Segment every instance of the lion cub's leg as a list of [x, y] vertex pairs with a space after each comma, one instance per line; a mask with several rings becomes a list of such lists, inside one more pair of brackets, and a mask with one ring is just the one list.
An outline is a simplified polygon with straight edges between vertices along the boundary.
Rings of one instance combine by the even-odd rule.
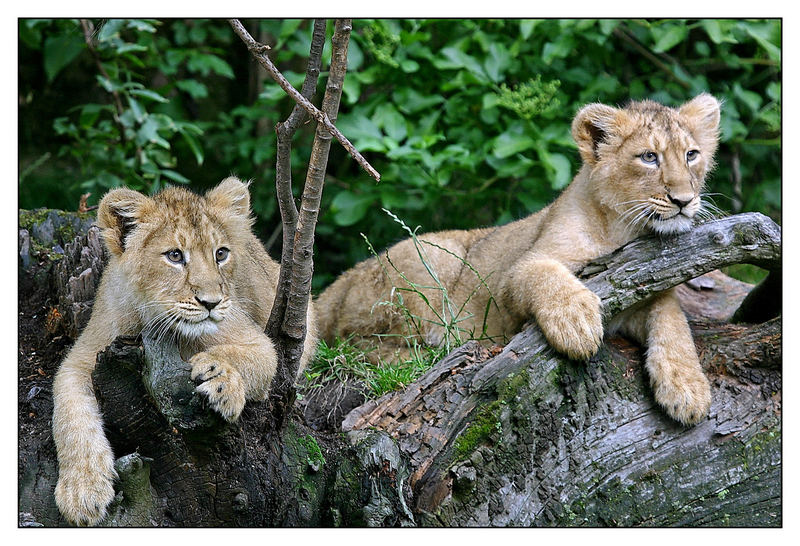
[[696, 424], [707, 415], [711, 402], [710, 385], [701, 368], [688, 323], [676, 297], [672, 291], [667, 291], [655, 297], [643, 307], [623, 316], [621, 330], [635, 338], [647, 347], [646, 366], [655, 398], [671, 417], [684, 424]]
[[85, 345], [80, 339], [62, 364], [54, 379], [53, 392], [54, 403], [53, 418], [53, 435], [58, 455], [59, 471], [55, 494], [56, 503], [60, 511], [69, 522], [79, 525], [97, 525], [105, 516], [107, 507], [115, 495], [113, 485], [116, 474], [112, 449], [104, 433], [101, 413], [93, 391], [91, 375], [96, 358], [96, 350]]
[[206, 395], [212, 407], [228, 421], [233, 422], [239, 417], [247, 399], [262, 400], [266, 398], [270, 384], [275, 374], [277, 363], [277, 356], [271, 340], [252, 322], [231, 325], [230, 331], [235, 332], [235, 341], [223, 333], [218, 337], [219, 343], [208, 347], [190, 358], [189, 362], [192, 367], [191, 379], [199, 383], [196, 390]]
[[504, 293], [507, 303], [518, 315], [525, 317], [533, 316], [548, 341], [553, 348], [573, 359], [584, 360], [594, 355], [602, 344], [603, 328], [599, 297], [588, 289], [562, 264], [556, 260], [532, 256], [521, 260], [512, 268], [509, 278], [510, 283], [505, 286]]

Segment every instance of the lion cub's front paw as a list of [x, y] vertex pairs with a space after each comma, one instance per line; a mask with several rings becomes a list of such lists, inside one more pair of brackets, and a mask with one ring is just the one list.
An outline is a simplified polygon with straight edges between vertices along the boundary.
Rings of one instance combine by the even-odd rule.
[[559, 302], [553, 302], [544, 309], [540, 309], [536, 315], [537, 322], [551, 346], [558, 351], [573, 359], [580, 360], [586, 360], [595, 354], [602, 344], [604, 332], [599, 297], [584, 287]]
[[241, 413], [245, 404], [245, 393], [240, 373], [227, 363], [222, 362], [217, 358], [206, 352], [201, 352], [193, 356], [189, 362], [192, 367], [191, 379], [199, 384], [195, 390], [206, 395], [212, 408], [222, 415], [229, 422], [235, 421]]
[[711, 395], [710, 384], [698, 365], [697, 367], [672, 368], [670, 372], [664, 373], [659, 377], [652, 376], [651, 382], [657, 403], [663, 407], [670, 417], [686, 425], [692, 425], [696, 424], [706, 417], [709, 411], [711, 403]]
[[95, 526], [106, 517], [106, 511], [108, 506], [114, 498], [115, 494], [113, 486], [113, 461], [111, 474], [96, 470], [80, 470], [72, 468], [60, 470], [54, 496], [58, 507], [63, 516], [72, 524], [80, 526]]

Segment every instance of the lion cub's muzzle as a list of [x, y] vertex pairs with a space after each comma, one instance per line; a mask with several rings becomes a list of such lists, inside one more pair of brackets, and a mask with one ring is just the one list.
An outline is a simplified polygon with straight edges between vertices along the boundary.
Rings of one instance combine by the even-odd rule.
[[700, 197], [694, 194], [668, 194], [662, 197], [652, 198], [648, 200], [651, 206], [652, 214], [650, 221], [651, 228], [658, 234], [663, 235], [682, 233], [691, 229], [694, 217], [700, 207]]

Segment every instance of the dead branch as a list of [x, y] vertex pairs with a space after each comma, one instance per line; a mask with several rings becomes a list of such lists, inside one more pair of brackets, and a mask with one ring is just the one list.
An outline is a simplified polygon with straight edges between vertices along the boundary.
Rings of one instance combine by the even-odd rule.
[[343, 134], [338, 130], [325, 112], [317, 108], [291, 85], [274, 65], [267, 55], [269, 47], [256, 41], [237, 19], [230, 19], [229, 23], [248, 48], [251, 53], [262, 66], [266, 69], [269, 74], [296, 103], [300, 105], [320, 124], [330, 131], [348, 152], [376, 181], [380, 181], [380, 175], [366, 160]]

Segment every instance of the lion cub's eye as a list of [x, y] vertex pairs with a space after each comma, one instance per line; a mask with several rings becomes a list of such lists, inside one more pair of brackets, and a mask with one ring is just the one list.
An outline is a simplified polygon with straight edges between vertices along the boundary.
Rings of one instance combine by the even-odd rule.
[[220, 263], [224, 261], [228, 258], [230, 252], [228, 248], [222, 247], [215, 252], [215, 258], [218, 263]]
[[686, 158], [688, 162], [694, 161], [699, 155], [699, 151], [697, 150], [689, 150], [686, 154]]
[[177, 249], [173, 249], [164, 253], [168, 260], [173, 263], [180, 264], [184, 263], [184, 256], [181, 250]]
[[658, 156], [655, 152], [647, 150], [639, 156], [642, 161], [647, 164], [658, 164]]

